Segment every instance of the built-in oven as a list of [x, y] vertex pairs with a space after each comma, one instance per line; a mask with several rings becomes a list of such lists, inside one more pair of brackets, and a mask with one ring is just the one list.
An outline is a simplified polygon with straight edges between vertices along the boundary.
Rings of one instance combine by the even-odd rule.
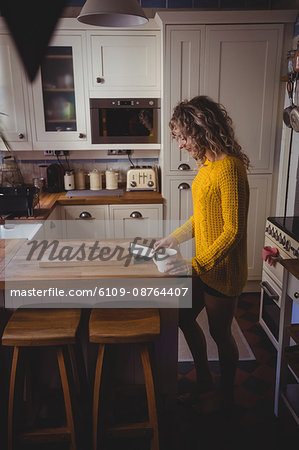
[[[278, 342], [280, 315], [280, 306], [284, 269], [278, 260], [270, 265], [267, 260], [263, 262], [263, 267], [261, 287], [260, 308], [259, 320], [260, 324], [275, 347], [278, 348]], [[287, 259], [297, 259], [299, 256], [299, 217], [268, 217], [266, 224], [264, 246], [278, 252], [278, 258]], [[294, 309], [292, 321], [294, 321], [298, 314], [298, 311]]]
[[156, 98], [139, 98], [127, 99], [105, 98], [91, 98], [90, 103], [91, 132], [92, 144], [153, 144], [160, 143], [160, 99]]

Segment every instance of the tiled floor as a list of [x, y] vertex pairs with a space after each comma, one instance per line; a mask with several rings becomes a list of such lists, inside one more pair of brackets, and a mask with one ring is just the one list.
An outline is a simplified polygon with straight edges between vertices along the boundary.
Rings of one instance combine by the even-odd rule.
[[[279, 450], [287, 447], [295, 439], [299, 438], [298, 429], [292, 428], [290, 419], [277, 419], [273, 412], [273, 405], [276, 362], [276, 350], [258, 323], [259, 305], [259, 294], [243, 294], [240, 298], [236, 315], [237, 320], [257, 360], [241, 361], [238, 364], [235, 387], [235, 409], [230, 415], [225, 412], [220, 412], [204, 415], [198, 415], [191, 407], [179, 406], [179, 437], [180, 443], [179, 448], [199, 448], [212, 450], [227, 449], [271, 449]], [[193, 363], [179, 363], [179, 389], [181, 393], [190, 391], [195, 379], [195, 374]], [[209, 363], [216, 383], [219, 378], [219, 364], [216, 360]]]
[[[243, 294], [240, 298], [236, 316], [238, 322], [255, 356], [256, 360], [240, 361], [238, 365], [235, 387], [235, 398], [236, 406], [232, 412], [222, 411], [206, 414], [200, 414], [190, 406], [178, 404], [178, 408], [173, 416], [164, 418], [166, 426], [160, 429], [161, 444], [160, 450], [265, 450], [282, 450], [292, 445], [295, 438], [299, 443], [299, 434], [298, 427], [294, 429], [289, 417], [277, 419], [273, 412], [274, 387], [276, 364], [276, 351], [264, 332], [258, 323], [259, 305], [259, 294]], [[195, 374], [193, 362], [179, 363], [178, 371], [179, 393], [190, 392], [195, 382]], [[135, 440], [112, 440], [102, 450], [128, 450], [149, 450], [149, 443], [143, 440]], [[83, 446], [79, 449], [88, 450], [92, 447], [88, 442], [91, 436], [90, 421], [87, 419], [87, 425], [83, 434]], [[220, 375], [219, 362], [211, 360], [210, 366], [217, 385]], [[69, 447], [60, 447], [55, 444], [52, 448], [64, 450]], [[142, 406], [138, 400], [138, 407]]]

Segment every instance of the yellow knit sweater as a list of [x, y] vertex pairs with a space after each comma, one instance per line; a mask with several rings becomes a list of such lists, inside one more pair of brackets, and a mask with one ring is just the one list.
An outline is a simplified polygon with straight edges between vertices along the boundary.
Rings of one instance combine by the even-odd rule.
[[249, 198], [249, 190], [246, 169], [239, 157], [227, 156], [221, 160], [212, 162], [208, 160], [199, 170], [192, 184], [193, 206], [193, 215], [187, 222], [172, 233], [180, 244], [194, 236], [195, 242], [196, 255], [192, 260], [193, 276], [199, 276], [207, 285], [228, 296], [235, 296], [241, 293], [247, 279], [247, 221]]

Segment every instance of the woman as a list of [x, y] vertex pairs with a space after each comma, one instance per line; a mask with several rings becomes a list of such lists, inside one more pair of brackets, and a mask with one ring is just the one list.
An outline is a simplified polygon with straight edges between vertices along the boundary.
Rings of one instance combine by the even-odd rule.
[[192, 184], [193, 206], [193, 216], [184, 224], [168, 236], [156, 242], [154, 248], [167, 247], [175, 247], [191, 237], [195, 238], [196, 255], [190, 260], [185, 260], [181, 257], [170, 258], [165, 271], [170, 274], [176, 275], [192, 274], [192, 290], [193, 306], [189, 309], [179, 309], [179, 324], [193, 356], [197, 377], [196, 397], [204, 392], [213, 390], [214, 386], [208, 363], [205, 337], [195, 318], [205, 306], [208, 318], [210, 334], [217, 344], [221, 371], [221, 398], [227, 404], [233, 404], [233, 388], [238, 358], [238, 349], [231, 332], [231, 326], [238, 298], [247, 280], [247, 220], [249, 196], [249, 190], [246, 170], [249, 166], [249, 159], [242, 151], [234, 135], [231, 120], [224, 107], [205, 96], [198, 96], [189, 101], [180, 102], [175, 108], [169, 124], [173, 138], [177, 139], [180, 150], [184, 149], [196, 160], [199, 170]]

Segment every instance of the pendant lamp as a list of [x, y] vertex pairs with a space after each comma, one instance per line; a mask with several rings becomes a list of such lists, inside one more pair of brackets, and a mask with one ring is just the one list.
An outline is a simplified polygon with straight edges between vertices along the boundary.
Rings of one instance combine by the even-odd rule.
[[148, 20], [144, 13], [144, 12], [137, 0], [87, 0], [82, 9], [80, 14], [77, 18], [78, 21], [91, 25], [109, 27], [130, 27], [145, 24]]

